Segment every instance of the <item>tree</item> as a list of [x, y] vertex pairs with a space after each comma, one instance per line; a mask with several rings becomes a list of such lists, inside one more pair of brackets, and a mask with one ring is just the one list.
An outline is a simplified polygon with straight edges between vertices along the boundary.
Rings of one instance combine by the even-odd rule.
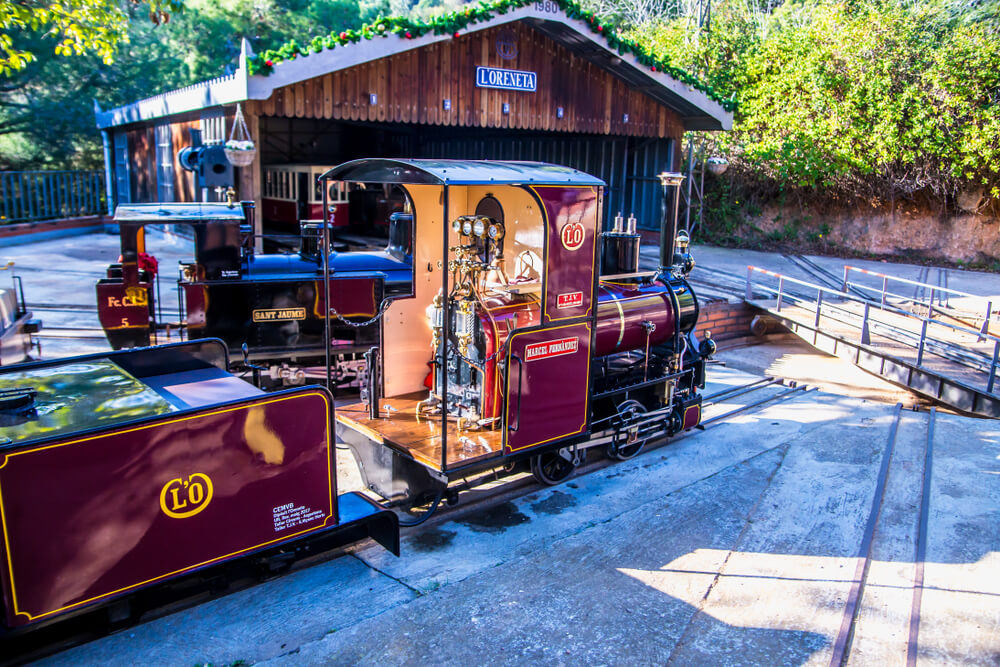
[[[14, 48], [34, 55], [34, 59], [4, 76], [0, 74], [0, 169], [79, 168], [99, 168], [103, 161], [101, 138], [94, 126], [93, 102], [96, 98], [105, 109], [231, 72], [238, 63], [241, 38], [248, 38], [257, 51], [293, 38], [308, 42], [310, 37], [361, 25], [357, 0], [186, 0], [183, 11], [173, 14], [168, 24], [159, 15], [155, 21], [144, 16], [141, 8], [155, 5], [137, 5], [126, 0], [129, 40], [119, 43], [116, 59], [110, 63], [94, 51], [70, 59], [55, 53], [59, 37], [43, 31], [21, 30], [14, 33]], [[4, 3], [25, 0], [0, 0]]]
[[[37, 58], [36, 52], [26, 46], [25, 41], [32, 42], [31, 37], [43, 37], [43, 43], [52, 48], [54, 53], [61, 56], [94, 54], [106, 64], [110, 64], [119, 45], [128, 40], [128, 13], [114, 0], [0, 0], [0, 74], [9, 76], [14, 72], [23, 69]], [[150, 19], [156, 24], [168, 21], [171, 12], [181, 8], [183, 0], [148, 0]], [[129, 0], [137, 7], [141, 0]]]

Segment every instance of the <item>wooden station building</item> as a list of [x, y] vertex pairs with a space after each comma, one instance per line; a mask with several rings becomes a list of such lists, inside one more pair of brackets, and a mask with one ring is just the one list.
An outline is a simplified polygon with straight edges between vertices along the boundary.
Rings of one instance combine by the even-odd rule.
[[614, 49], [583, 20], [571, 18], [553, 2], [537, 2], [474, 24], [457, 35], [426, 34], [410, 39], [396, 35], [368, 40], [281, 62], [267, 75], [249, 75], [247, 43], [235, 73], [108, 110], [96, 109], [97, 123], [104, 137], [109, 201], [117, 203], [217, 199], [218, 192], [197, 193], [193, 174], [181, 168], [177, 153], [198, 138], [207, 145], [228, 139], [237, 103], [241, 105], [258, 152], [252, 165], [234, 171], [234, 186], [240, 199], [262, 200], [271, 169], [288, 164], [330, 166], [361, 157], [387, 157], [536, 160], [569, 166], [599, 177], [607, 183], [605, 215], [635, 213], [641, 227], [658, 228], [660, 212], [657, 173], [680, 168], [680, 140], [685, 130], [730, 130], [732, 115], [705, 93]]

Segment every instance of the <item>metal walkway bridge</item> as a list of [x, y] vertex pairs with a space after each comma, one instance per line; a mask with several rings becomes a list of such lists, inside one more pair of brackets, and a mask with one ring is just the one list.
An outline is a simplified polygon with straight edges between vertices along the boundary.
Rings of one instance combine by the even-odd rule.
[[920, 395], [967, 414], [1000, 419], [1000, 395], [995, 393], [1000, 347], [1000, 320], [994, 319], [993, 300], [937, 285], [910, 280], [846, 265], [842, 280], [823, 279], [821, 284], [804, 281], [761, 268], [748, 265], [745, 290], [746, 302], [766, 313], [817, 349], [849, 360], [861, 368]]

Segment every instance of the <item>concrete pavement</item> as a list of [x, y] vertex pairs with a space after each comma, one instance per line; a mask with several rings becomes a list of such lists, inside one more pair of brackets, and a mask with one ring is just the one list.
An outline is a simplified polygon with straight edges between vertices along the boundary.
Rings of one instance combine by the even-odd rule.
[[[556, 664], [828, 664], [840, 633], [895, 411], [891, 405], [811, 391], [682, 436], [631, 460], [493, 504], [451, 510], [423, 527], [405, 532], [399, 560], [374, 546], [363, 546], [344, 556], [54, 656], [44, 664], [229, 663], [238, 660], [271, 664], [521, 664], [529, 661]], [[995, 423], [939, 414], [936, 420], [923, 606], [919, 607], [919, 664], [993, 664], [1000, 653], [1000, 593], [995, 584], [1000, 545], [994, 528], [1000, 515], [1000, 428]], [[927, 413], [903, 412], [855, 630], [848, 664], [904, 664], [910, 622]], [[730, 369], [712, 368], [714, 389], [742, 384], [751, 377]], [[751, 399], [753, 394], [711, 409], [722, 412]]]

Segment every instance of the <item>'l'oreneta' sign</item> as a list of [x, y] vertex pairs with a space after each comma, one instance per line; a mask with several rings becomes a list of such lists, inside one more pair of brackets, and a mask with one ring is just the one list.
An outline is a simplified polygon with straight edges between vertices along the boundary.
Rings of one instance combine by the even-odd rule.
[[482, 87], [532, 92], [536, 91], [537, 75], [533, 72], [512, 70], [478, 66], [476, 70], [476, 87]]

